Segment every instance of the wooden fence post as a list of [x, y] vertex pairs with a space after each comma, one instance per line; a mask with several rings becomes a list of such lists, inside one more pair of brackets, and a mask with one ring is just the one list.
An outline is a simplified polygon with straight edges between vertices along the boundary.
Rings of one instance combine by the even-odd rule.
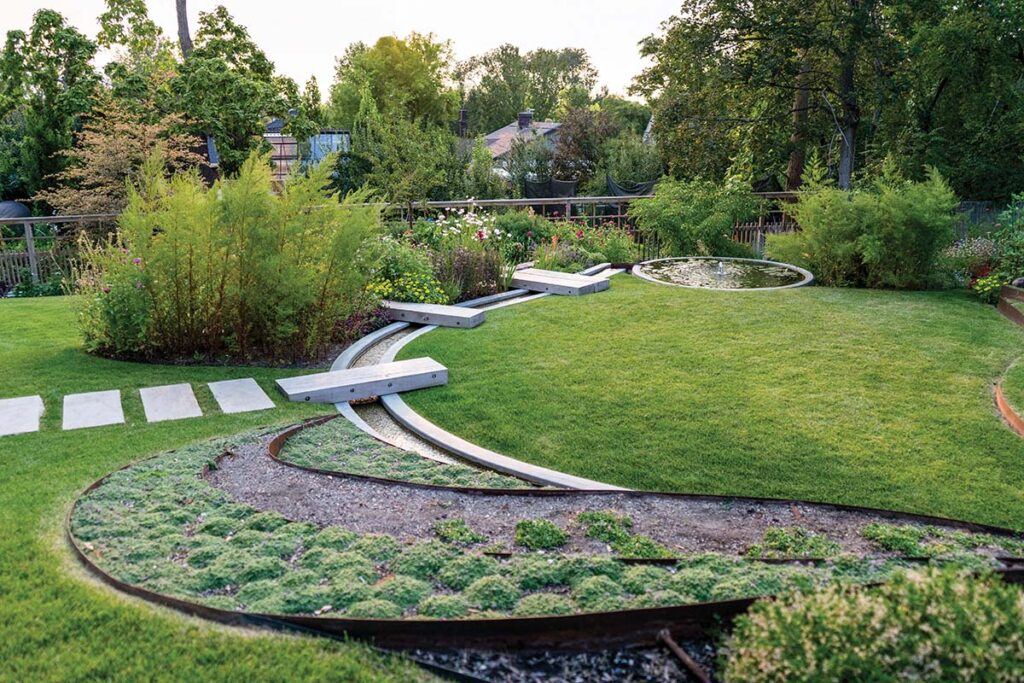
[[34, 241], [33, 227], [34, 223], [27, 220], [24, 224], [24, 236], [26, 243], [26, 249], [28, 256], [31, 275], [33, 283], [38, 285], [40, 279]]

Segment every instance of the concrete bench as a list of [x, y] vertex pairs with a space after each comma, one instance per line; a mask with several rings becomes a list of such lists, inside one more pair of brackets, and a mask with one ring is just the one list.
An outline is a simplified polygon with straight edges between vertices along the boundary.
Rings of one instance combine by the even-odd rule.
[[529, 268], [519, 271], [529, 277], [532, 276], [562, 281], [574, 284], [580, 284], [585, 286], [591, 284], [595, 285], [595, 291], [602, 291], [606, 290], [611, 286], [606, 277], [596, 276], [589, 276], [573, 273]]
[[599, 278], [529, 268], [518, 271], [514, 275], [511, 285], [517, 288], [559, 295], [577, 296], [594, 293], [607, 288], [609, 283]]
[[485, 312], [476, 309], [445, 305], [386, 301], [385, 306], [388, 319], [398, 321], [446, 327], [454, 327], [473, 328], [484, 322]]
[[277, 380], [278, 387], [290, 401], [302, 401], [332, 404], [342, 402], [368, 399], [377, 396], [448, 384], [448, 369], [431, 358], [426, 357], [315, 374], [281, 379]]

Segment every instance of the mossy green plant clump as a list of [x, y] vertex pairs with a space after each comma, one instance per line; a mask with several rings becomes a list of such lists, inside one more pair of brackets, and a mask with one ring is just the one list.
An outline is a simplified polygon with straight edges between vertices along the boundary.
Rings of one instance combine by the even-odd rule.
[[472, 530], [468, 525], [464, 519], [459, 518], [457, 519], [445, 520], [435, 523], [434, 527], [434, 531], [437, 536], [442, 542], [463, 546], [470, 546], [488, 541], [487, 537]]
[[352, 604], [346, 609], [345, 614], [348, 617], [357, 618], [380, 619], [396, 619], [401, 617], [403, 612], [402, 608], [396, 604], [387, 600], [377, 599], [370, 599]]
[[425, 580], [431, 579], [437, 575], [448, 560], [457, 554], [451, 547], [439, 542], [431, 541], [419, 543], [404, 549], [391, 563], [391, 568], [394, 572], [404, 574]]
[[567, 581], [563, 563], [556, 557], [521, 555], [512, 558], [502, 565], [502, 574], [516, 582], [523, 590], [533, 590], [562, 585]]
[[644, 593], [633, 598], [627, 605], [631, 608], [644, 608], [663, 607], [687, 604], [693, 602], [684, 595], [672, 590], [655, 590], [653, 591]]
[[353, 552], [357, 552], [371, 560], [378, 562], [386, 562], [397, 556], [400, 551], [400, 543], [392, 536], [381, 534], [363, 534], [349, 547]]
[[620, 582], [623, 587], [630, 592], [638, 595], [646, 592], [659, 590], [665, 586], [670, 576], [669, 572], [663, 567], [647, 565], [636, 565], [626, 568], [623, 572]]
[[465, 598], [460, 595], [432, 595], [421, 602], [418, 608], [418, 613], [423, 616], [440, 619], [455, 619], [465, 616], [469, 610], [469, 606]]
[[498, 573], [500, 564], [493, 558], [477, 554], [469, 554], [457, 557], [447, 562], [441, 570], [437, 578], [442, 585], [453, 590], [463, 590], [479, 578]]
[[355, 542], [358, 537], [358, 535], [351, 531], [338, 526], [331, 526], [323, 529], [309, 539], [309, 544], [311, 548], [326, 548], [336, 550], [345, 550]]
[[833, 557], [841, 552], [843, 546], [824, 535], [799, 527], [770, 527], [765, 530], [762, 542], [751, 546], [746, 552], [747, 556], [754, 558], [822, 558]]
[[576, 605], [566, 596], [555, 593], [535, 593], [522, 597], [514, 608], [513, 615], [518, 616], [555, 616], [573, 614], [576, 610]]
[[289, 523], [285, 517], [275, 512], [259, 512], [247, 517], [245, 523], [246, 528], [266, 532], [274, 531]]
[[585, 527], [587, 537], [603, 541], [621, 557], [633, 559], [657, 559], [673, 557], [673, 553], [667, 548], [648, 536], [633, 534], [630, 530], [634, 522], [629, 516], [616, 514], [612, 509], [602, 511], [589, 511], [578, 514], [576, 521]]
[[512, 609], [519, 599], [521, 592], [513, 583], [503, 577], [495, 576], [486, 576], [475, 581], [467, 587], [464, 593], [467, 600], [472, 604], [480, 609], [506, 611]]
[[414, 607], [422, 600], [432, 592], [432, 588], [427, 582], [407, 576], [398, 575], [385, 578], [373, 586], [373, 593], [375, 598], [391, 601], [405, 609]]
[[548, 550], [557, 548], [566, 544], [569, 537], [567, 533], [548, 519], [526, 519], [519, 521], [516, 525], [514, 535], [515, 543], [531, 550]]
[[619, 609], [626, 603], [623, 589], [619, 584], [607, 576], [599, 575], [582, 579], [572, 590], [572, 596], [576, 603], [586, 611], [607, 611]]

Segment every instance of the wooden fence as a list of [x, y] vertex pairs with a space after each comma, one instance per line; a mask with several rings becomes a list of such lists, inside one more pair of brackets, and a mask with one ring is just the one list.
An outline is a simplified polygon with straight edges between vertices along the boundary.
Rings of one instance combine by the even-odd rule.
[[0, 291], [4, 291], [19, 284], [27, 278], [37, 284], [58, 277], [66, 277], [70, 275], [77, 253], [76, 234], [83, 229], [100, 235], [113, 228], [117, 214], [96, 214], [89, 215], [8, 219], [0, 219]]

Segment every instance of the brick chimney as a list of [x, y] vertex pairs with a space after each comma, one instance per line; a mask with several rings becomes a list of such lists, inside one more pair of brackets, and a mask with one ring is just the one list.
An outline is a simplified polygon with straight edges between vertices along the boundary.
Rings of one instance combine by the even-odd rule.
[[533, 122], [533, 111], [530, 110], [518, 113], [518, 126], [519, 130], [524, 130], [530, 128]]

